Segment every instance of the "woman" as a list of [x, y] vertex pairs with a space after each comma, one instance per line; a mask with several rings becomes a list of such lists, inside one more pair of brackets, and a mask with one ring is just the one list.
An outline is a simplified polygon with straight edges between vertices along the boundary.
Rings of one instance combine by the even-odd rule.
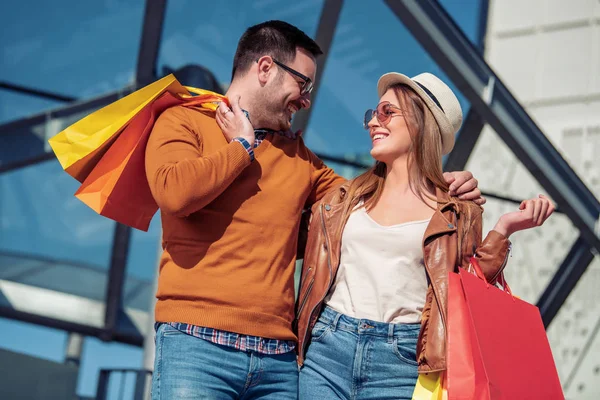
[[380, 102], [375, 110], [368, 110], [365, 116], [365, 126], [373, 142], [371, 154], [377, 162], [373, 168], [329, 194], [314, 206], [298, 299], [297, 324], [299, 337], [300, 399], [410, 399], [419, 373], [445, 371], [445, 330], [448, 272], [459, 266], [468, 267], [470, 257], [475, 255], [488, 280], [494, 282], [502, 271], [509, 253], [509, 236], [516, 231], [541, 225], [555, 209], [545, 196], [522, 202], [518, 211], [503, 215], [482, 243], [482, 210], [478, 205], [448, 196], [448, 186], [442, 175], [442, 155], [450, 152], [462, 120], [461, 108], [453, 92], [435, 76], [425, 73], [411, 79], [397, 72], [383, 75], [378, 84]]

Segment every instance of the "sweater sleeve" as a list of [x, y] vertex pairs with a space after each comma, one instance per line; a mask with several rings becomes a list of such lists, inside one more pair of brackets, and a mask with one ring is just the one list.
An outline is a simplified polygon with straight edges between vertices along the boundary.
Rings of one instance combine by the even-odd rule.
[[146, 175], [153, 197], [162, 211], [176, 216], [183, 217], [200, 210], [220, 195], [251, 162], [249, 155], [241, 143], [233, 141], [212, 154], [202, 154], [202, 132], [195, 132], [183, 107], [174, 107], [165, 111], [155, 123], [147, 144], [145, 161]]
[[307, 149], [311, 164], [313, 168], [312, 174], [311, 176], [312, 188], [307, 200], [306, 208], [310, 208], [314, 204], [323, 198], [325, 194], [344, 183], [346, 179], [335, 173], [333, 169], [325, 165], [321, 159], [320, 159], [311, 151]]

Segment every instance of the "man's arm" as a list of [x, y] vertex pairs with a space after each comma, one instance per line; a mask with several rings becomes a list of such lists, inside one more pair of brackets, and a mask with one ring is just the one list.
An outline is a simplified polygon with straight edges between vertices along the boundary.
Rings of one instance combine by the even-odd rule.
[[[310, 156], [312, 157], [315, 168], [312, 191], [307, 202], [307, 207], [311, 207], [315, 203], [321, 199], [326, 193], [345, 182], [346, 179], [336, 174], [332, 169], [328, 167], [313, 153], [309, 151]], [[447, 172], [443, 174], [446, 181], [450, 186], [450, 195], [455, 195], [464, 200], [471, 200], [480, 205], [485, 204], [486, 199], [481, 196], [481, 192], [478, 188], [478, 182], [469, 171], [460, 171], [456, 172]]]
[[297, 252], [297, 259], [302, 259], [304, 256], [304, 252], [308, 236], [308, 231], [311, 215], [311, 207], [316, 203], [322, 199], [325, 194], [337, 187], [346, 181], [346, 179], [336, 174], [332, 169], [328, 167], [313, 153], [308, 149], [306, 149], [311, 163], [313, 167], [313, 171], [311, 175], [311, 182], [312, 184], [311, 191], [305, 203], [305, 210], [303, 210], [300, 222]]
[[312, 189], [305, 205], [306, 208], [310, 208], [315, 203], [319, 201], [328, 192], [346, 182], [346, 179], [337, 174], [330, 168], [325, 165], [315, 154], [308, 150], [309, 156], [311, 158], [311, 162], [314, 168], [311, 179], [312, 183]]
[[242, 143], [233, 141], [216, 152], [208, 155], [202, 153], [201, 132], [196, 133], [192, 131], [192, 127], [184, 109], [180, 107], [167, 109], [158, 119], [147, 143], [145, 162], [147, 179], [154, 198], [161, 210], [169, 214], [182, 217], [200, 210], [220, 195], [251, 162], [251, 158]]

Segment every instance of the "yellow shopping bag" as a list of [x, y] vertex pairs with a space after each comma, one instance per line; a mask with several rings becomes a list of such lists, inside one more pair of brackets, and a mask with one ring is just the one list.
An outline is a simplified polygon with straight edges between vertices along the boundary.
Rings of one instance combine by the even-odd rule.
[[171, 74], [115, 102], [110, 104], [78, 121], [50, 139], [49, 143], [64, 170], [82, 183], [111, 145], [117, 138], [122, 130], [131, 120], [137, 114], [145, 107], [163, 93], [167, 92], [184, 97], [189, 96], [189, 91], [196, 93], [212, 93], [207, 91], [202, 91], [184, 87], [177, 80], [174, 75]]
[[448, 400], [448, 395], [443, 383], [444, 373], [430, 373], [428, 374], [419, 374], [418, 380], [412, 397], [413, 400]]

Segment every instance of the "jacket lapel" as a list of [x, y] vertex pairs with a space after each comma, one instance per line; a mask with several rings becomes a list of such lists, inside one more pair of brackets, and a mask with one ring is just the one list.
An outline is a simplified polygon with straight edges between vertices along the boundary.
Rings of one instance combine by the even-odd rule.
[[457, 205], [454, 199], [453, 199], [446, 193], [437, 188], [436, 193], [438, 206], [429, 223], [424, 234], [423, 244], [425, 245], [433, 238], [440, 235], [455, 231], [457, 230], [456, 223], [456, 218], [453, 216], [457, 209]]

